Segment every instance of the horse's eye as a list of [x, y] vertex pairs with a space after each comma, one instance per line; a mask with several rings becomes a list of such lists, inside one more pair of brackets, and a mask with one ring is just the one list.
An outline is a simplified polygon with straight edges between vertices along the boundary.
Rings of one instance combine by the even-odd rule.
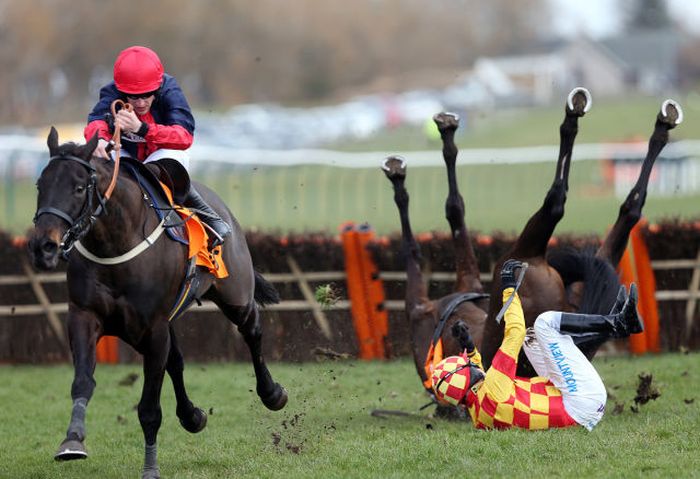
[[76, 185], [75, 192], [78, 194], [82, 194], [85, 190], [85, 186], [81, 185], [77, 186]]

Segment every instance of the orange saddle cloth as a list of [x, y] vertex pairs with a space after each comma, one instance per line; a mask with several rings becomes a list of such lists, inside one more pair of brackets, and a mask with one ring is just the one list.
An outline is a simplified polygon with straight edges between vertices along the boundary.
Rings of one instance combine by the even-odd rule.
[[185, 227], [187, 238], [189, 244], [188, 259], [190, 259], [196, 255], [196, 265], [206, 267], [215, 277], [220, 279], [228, 277], [228, 272], [224, 261], [222, 257], [223, 251], [221, 244], [209, 251], [208, 244], [208, 234], [200, 219], [195, 214], [184, 206], [174, 205], [171, 192], [167, 186], [161, 183], [163, 189], [168, 197], [169, 201], [176, 209], [181, 218], [185, 221]]

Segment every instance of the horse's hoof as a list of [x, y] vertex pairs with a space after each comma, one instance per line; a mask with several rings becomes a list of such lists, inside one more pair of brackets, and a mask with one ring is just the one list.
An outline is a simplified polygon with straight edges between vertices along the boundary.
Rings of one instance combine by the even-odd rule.
[[406, 162], [404, 158], [400, 156], [390, 156], [385, 158], [383, 162], [381, 167], [388, 179], [392, 180], [395, 179], [404, 179], [406, 175]]
[[271, 410], [274, 411], [280, 410], [285, 407], [288, 400], [288, 394], [285, 388], [277, 383], [275, 385], [275, 389], [272, 394], [264, 398], [261, 397], [261, 400], [266, 407]]
[[679, 104], [675, 101], [671, 99], [667, 99], [662, 103], [661, 110], [659, 114], [659, 120], [669, 125], [670, 128], [673, 128], [683, 122], [683, 112]]
[[570, 92], [567, 98], [567, 108], [568, 112], [580, 117], [589, 111], [592, 105], [592, 97], [589, 91], [585, 88], [581, 87], [577, 87]]
[[191, 433], [197, 433], [201, 431], [206, 427], [208, 418], [207, 414], [203, 410], [199, 408], [194, 408], [191, 415], [185, 419], [179, 417], [180, 423], [185, 430]]
[[459, 117], [456, 113], [448, 112], [441, 112], [433, 116], [433, 120], [436, 124], [440, 132], [446, 131], [453, 130], [453, 131], [457, 129], [459, 125]]
[[142, 479], [160, 479], [160, 474], [159, 470], [156, 466], [155, 468], [150, 468], [143, 471], [142, 475]]
[[88, 456], [87, 451], [83, 443], [77, 440], [65, 439], [59, 447], [57, 452], [53, 458], [57, 461], [63, 461], [79, 459], [86, 459]]

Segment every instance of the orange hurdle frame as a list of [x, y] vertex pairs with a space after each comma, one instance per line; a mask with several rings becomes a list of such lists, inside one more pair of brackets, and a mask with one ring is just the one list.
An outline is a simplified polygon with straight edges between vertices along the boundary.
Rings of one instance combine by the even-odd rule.
[[377, 268], [368, 250], [367, 246], [374, 236], [373, 230], [367, 225], [356, 226], [353, 222], [348, 222], [341, 225], [341, 236], [345, 259], [346, 281], [351, 307], [352, 319], [358, 342], [358, 357], [365, 360], [376, 359], [383, 359], [387, 357], [386, 339], [388, 334], [388, 313], [384, 308], [384, 288]]
[[115, 336], [110, 336], [104, 335], [98, 341], [96, 347], [96, 361], [99, 363], [118, 364], [119, 360], [119, 349], [118, 338]]
[[644, 322], [644, 332], [630, 336], [630, 351], [635, 354], [643, 354], [647, 352], [660, 352], [660, 346], [658, 305], [655, 297], [656, 283], [647, 247], [642, 235], [642, 228], [646, 225], [646, 221], [641, 221], [631, 230], [629, 243], [620, 262], [618, 270], [622, 283], [629, 287], [632, 282], [636, 283], [639, 291], [639, 300], [638, 309]]

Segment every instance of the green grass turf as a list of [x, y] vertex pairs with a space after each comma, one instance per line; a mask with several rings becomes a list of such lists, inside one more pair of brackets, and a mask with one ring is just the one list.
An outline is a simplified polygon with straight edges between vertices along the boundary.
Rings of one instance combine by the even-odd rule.
[[[367, 222], [382, 234], [399, 231], [400, 225], [391, 185], [379, 168], [356, 169], [315, 166], [294, 166], [285, 168], [226, 168], [201, 175], [197, 178], [220, 194], [245, 228], [276, 232], [324, 231], [334, 233], [344, 221]], [[536, 163], [524, 165], [466, 165], [458, 167], [458, 181], [465, 200], [467, 226], [473, 232], [491, 233], [497, 231], [512, 233], [519, 232], [533, 213], [540, 207], [554, 176], [554, 163]], [[565, 216], [554, 233], [591, 233], [602, 235], [615, 220], [623, 198], [616, 198], [612, 187], [604, 182], [599, 164], [594, 161], [581, 161], [573, 163]], [[410, 197], [410, 214], [414, 232], [437, 230], [450, 231], [444, 216], [444, 203], [447, 193], [445, 167], [411, 168], [409, 159], [409, 168], [406, 184]], [[0, 228], [19, 234], [29, 229], [36, 206], [35, 188], [27, 182], [20, 182], [13, 187], [16, 193], [10, 203], [6, 195], [0, 196]], [[665, 197], [649, 194], [643, 213], [652, 222], [671, 217], [694, 219], [700, 217], [700, 194], [688, 196], [674, 195]]]
[[[448, 422], [429, 417], [430, 410], [418, 411], [427, 402], [411, 361], [405, 359], [387, 362], [326, 362], [302, 364], [271, 364], [272, 375], [287, 387], [291, 399], [281, 412], [268, 412], [254, 394], [254, 381], [250, 364], [190, 364], [185, 374], [190, 394], [196, 405], [211, 411], [207, 428], [197, 436], [185, 432], [178, 424], [171, 385], [167, 378], [163, 391], [163, 424], [159, 436], [159, 459], [163, 478], [251, 478], [484, 477], [700, 477], [699, 435], [700, 421], [699, 353], [654, 355], [642, 357], [604, 357], [593, 361], [610, 391], [607, 414], [591, 434], [581, 427], [541, 432], [515, 430], [486, 432], [474, 430], [468, 422]], [[56, 463], [52, 458], [69, 420], [71, 370], [70, 366], [1, 366], [0, 419], [3, 426], [0, 453], [0, 478], [111, 478], [138, 477], [142, 463], [142, 435], [134, 407], [138, 401], [142, 382], [139, 365], [98, 366], [96, 373], [97, 387], [87, 413], [88, 460]], [[631, 411], [640, 372], [651, 373], [662, 397], [639, 407], [637, 414]], [[376, 409], [400, 410], [413, 414], [408, 417], [376, 418], [369, 414]], [[119, 381], [132, 371], [140, 375], [134, 386], [119, 386]], [[615, 403], [624, 403], [623, 413], [612, 414]]]

